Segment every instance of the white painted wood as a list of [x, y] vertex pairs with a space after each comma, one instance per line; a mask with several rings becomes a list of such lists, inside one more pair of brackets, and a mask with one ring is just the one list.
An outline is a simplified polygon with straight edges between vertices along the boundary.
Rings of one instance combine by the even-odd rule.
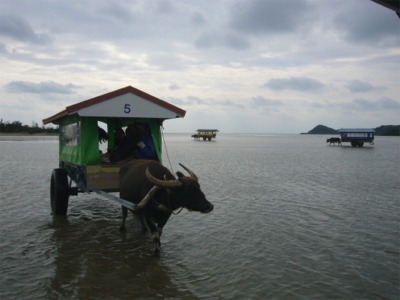
[[89, 117], [106, 117], [129, 118], [157, 118], [166, 119], [175, 118], [178, 116], [176, 113], [149, 101], [139, 97], [131, 93], [128, 93], [109, 100], [78, 110], [77, 115]]

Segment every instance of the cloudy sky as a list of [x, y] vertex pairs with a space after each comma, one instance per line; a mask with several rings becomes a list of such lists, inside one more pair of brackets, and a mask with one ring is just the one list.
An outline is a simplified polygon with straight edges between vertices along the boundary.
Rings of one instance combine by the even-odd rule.
[[130, 85], [187, 110], [185, 119], [165, 122], [165, 132], [192, 132], [199, 128], [218, 128], [222, 132], [272, 133], [294, 133], [305, 132], [320, 124], [335, 128], [348, 127], [375, 127], [385, 124], [400, 124], [400, 18], [392, 11], [369, 0], [135, 0], [127, 1], [105, 0], [0, 0], [0, 117], [5, 121], [19, 121], [29, 125], [62, 110], [69, 105]]

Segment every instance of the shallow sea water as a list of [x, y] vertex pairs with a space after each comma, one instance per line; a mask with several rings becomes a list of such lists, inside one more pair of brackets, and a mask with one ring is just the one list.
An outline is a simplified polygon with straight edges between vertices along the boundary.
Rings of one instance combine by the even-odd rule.
[[119, 232], [121, 214], [119, 206], [94, 194], [83, 194], [70, 198], [68, 217], [53, 217], [50, 212], [49, 188], [51, 171], [58, 166], [58, 143], [55, 138], [37, 137], [0, 137], [0, 268], [0, 299], [400, 299], [400, 139], [396, 137], [377, 137], [374, 145], [360, 148], [329, 146], [325, 143], [326, 136], [292, 135], [261, 135], [219, 134], [215, 142], [192, 141], [189, 134], [166, 134], [165, 139], [169, 156], [164, 152], [163, 163], [177, 172], [179, 161], [196, 172], [208, 200], [214, 204], [214, 211], [205, 215], [183, 211], [170, 219], [163, 232], [161, 258], [152, 257], [150, 237], [142, 234], [138, 221], [129, 216], [125, 235]]

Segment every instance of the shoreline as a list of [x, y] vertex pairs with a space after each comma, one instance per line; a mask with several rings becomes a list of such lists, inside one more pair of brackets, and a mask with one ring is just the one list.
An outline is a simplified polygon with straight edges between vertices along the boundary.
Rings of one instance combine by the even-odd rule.
[[36, 133], [20, 132], [14, 133], [0, 132], [0, 136], [34, 136], [58, 136], [58, 133]]

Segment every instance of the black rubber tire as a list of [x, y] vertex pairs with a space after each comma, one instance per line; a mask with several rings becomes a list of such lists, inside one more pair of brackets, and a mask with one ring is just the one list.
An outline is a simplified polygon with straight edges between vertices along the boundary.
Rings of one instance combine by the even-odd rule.
[[54, 215], [65, 215], [67, 214], [69, 194], [68, 183], [68, 179], [66, 171], [63, 169], [54, 169], [51, 176], [50, 194], [51, 210]]

